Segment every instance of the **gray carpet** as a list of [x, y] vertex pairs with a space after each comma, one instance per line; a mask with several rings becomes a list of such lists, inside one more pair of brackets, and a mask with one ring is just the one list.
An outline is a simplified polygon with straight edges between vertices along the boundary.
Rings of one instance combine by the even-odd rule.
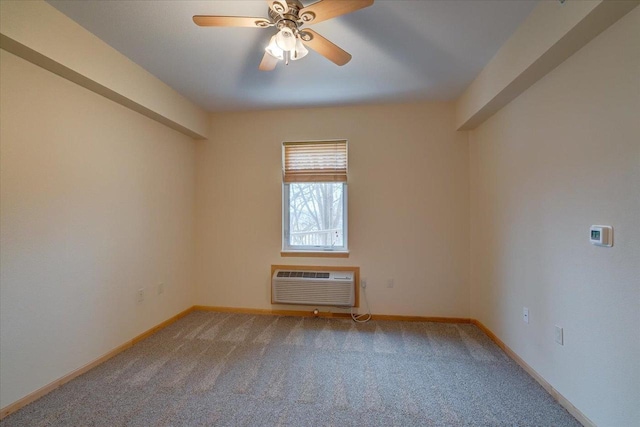
[[208, 312], [194, 312], [147, 339], [1, 421], [2, 426], [350, 426], [581, 426], [550, 395], [473, 325], [379, 321], [359, 324], [347, 320], [245, 315]]

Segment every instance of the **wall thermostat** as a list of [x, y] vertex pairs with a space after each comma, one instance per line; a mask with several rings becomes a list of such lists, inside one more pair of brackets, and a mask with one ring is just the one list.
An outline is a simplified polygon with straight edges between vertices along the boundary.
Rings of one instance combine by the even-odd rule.
[[612, 227], [603, 225], [592, 225], [590, 228], [590, 242], [595, 245], [599, 246], [612, 247]]

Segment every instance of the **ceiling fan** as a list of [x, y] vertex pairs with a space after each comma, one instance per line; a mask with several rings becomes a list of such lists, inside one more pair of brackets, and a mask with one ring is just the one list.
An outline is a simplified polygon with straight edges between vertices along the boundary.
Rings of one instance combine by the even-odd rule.
[[339, 66], [345, 65], [352, 59], [350, 54], [312, 30], [301, 26], [317, 23], [367, 7], [373, 4], [374, 0], [321, 0], [306, 7], [298, 0], [267, 0], [269, 18], [229, 16], [217, 16], [197, 15], [193, 17], [194, 24], [200, 26], [268, 28], [273, 27], [278, 28], [278, 33], [272, 36], [259, 67], [263, 71], [269, 71], [274, 69], [279, 61], [283, 59], [288, 66], [290, 60], [299, 60], [308, 54], [306, 47], [311, 48]]

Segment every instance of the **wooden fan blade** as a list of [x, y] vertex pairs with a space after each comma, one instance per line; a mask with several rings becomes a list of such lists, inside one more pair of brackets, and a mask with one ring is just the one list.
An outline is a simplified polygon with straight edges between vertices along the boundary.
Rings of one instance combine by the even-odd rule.
[[274, 70], [279, 60], [275, 57], [266, 52], [265, 53], [261, 62], [259, 66], [259, 70], [264, 71], [269, 71]]
[[219, 16], [195, 15], [193, 18], [194, 23], [199, 26], [210, 27], [208, 26], [229, 27], [242, 27], [265, 28], [270, 26], [273, 24], [268, 19], [256, 17]]
[[336, 64], [340, 66], [344, 65], [350, 61], [352, 57], [350, 54], [320, 35], [314, 31], [309, 29], [303, 29], [301, 39], [304, 44], [317, 52]]
[[300, 18], [307, 24], [317, 23], [326, 20], [342, 15], [347, 14], [372, 5], [375, 0], [321, 0], [313, 4], [300, 10], [299, 13]]

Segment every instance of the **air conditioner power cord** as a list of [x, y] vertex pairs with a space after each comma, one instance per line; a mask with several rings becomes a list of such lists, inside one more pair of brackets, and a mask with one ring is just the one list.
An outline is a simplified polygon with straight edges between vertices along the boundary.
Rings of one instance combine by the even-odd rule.
[[360, 287], [362, 287], [363, 294], [367, 309], [367, 313], [358, 314], [353, 312], [353, 307], [350, 309], [352, 320], [358, 323], [365, 323], [372, 319], [371, 318], [371, 312], [366, 293], [366, 284], [364, 284]]

